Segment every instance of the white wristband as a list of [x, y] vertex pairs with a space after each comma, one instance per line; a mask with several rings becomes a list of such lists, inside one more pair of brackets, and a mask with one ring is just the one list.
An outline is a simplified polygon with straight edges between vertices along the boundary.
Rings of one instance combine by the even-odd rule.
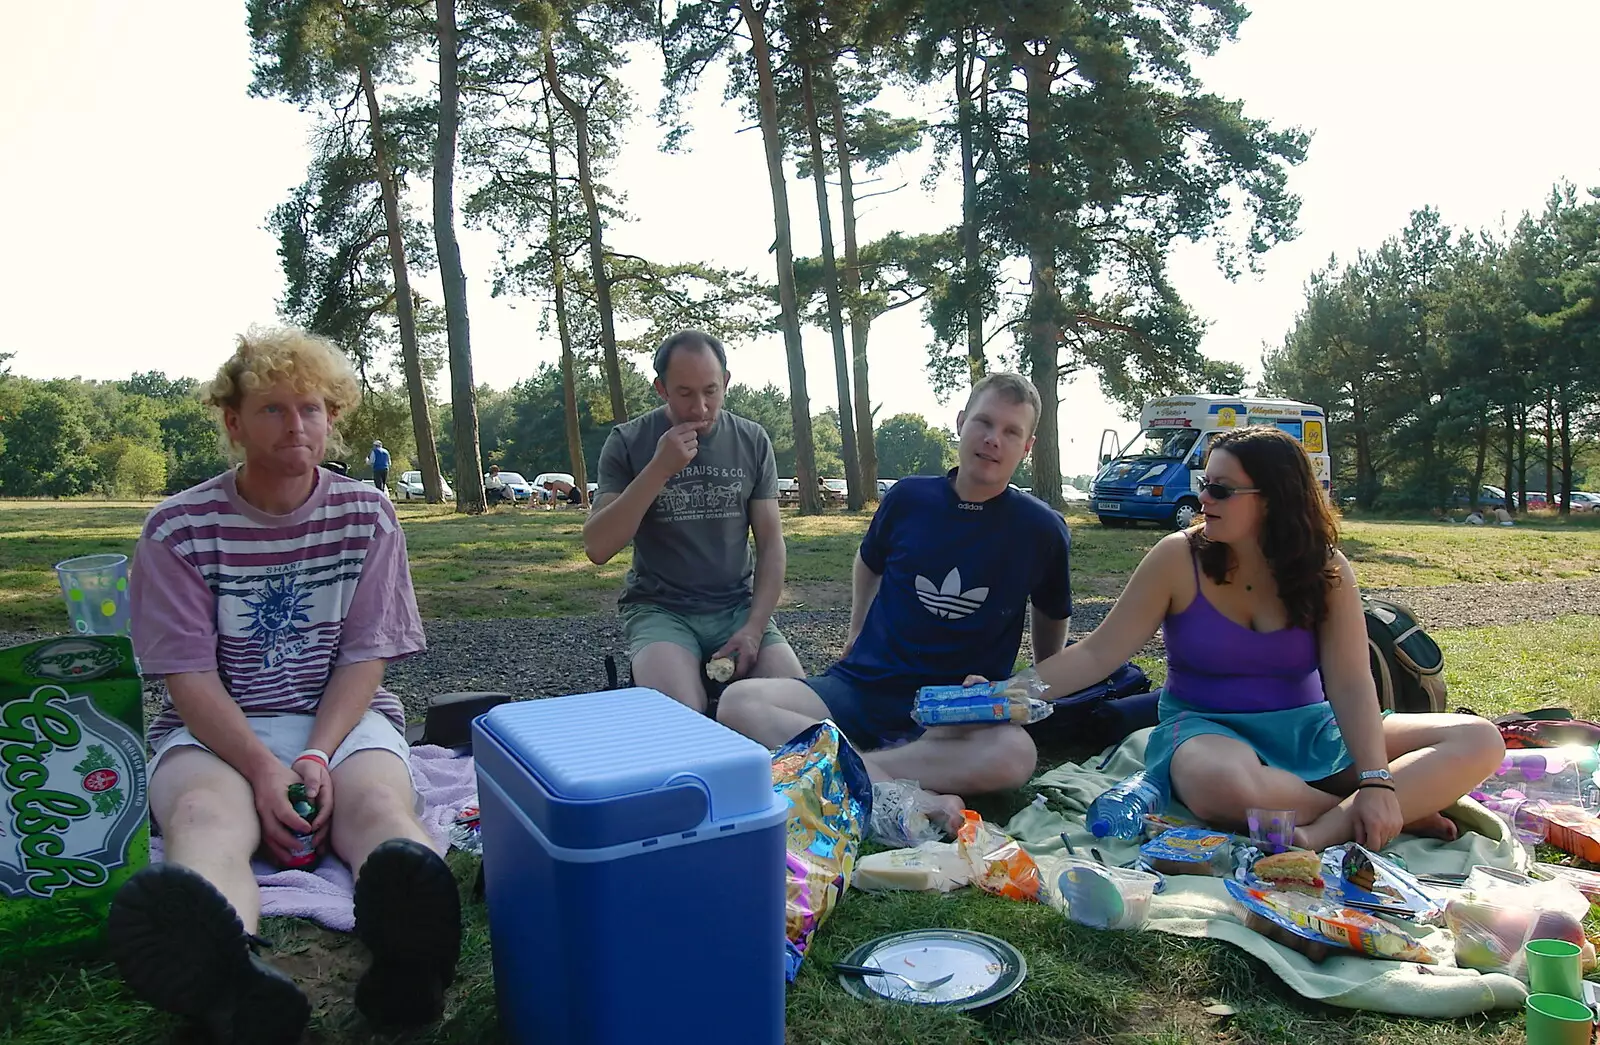
[[301, 752], [294, 760], [296, 762], [308, 758], [312, 758], [321, 762], [325, 768], [331, 769], [331, 758], [327, 753], [319, 749], [308, 748]]

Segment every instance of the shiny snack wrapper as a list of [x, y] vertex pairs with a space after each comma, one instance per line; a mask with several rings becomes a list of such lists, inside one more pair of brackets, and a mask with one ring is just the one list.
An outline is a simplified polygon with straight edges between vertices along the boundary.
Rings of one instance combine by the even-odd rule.
[[847, 891], [871, 816], [872, 784], [861, 758], [833, 723], [824, 721], [798, 734], [772, 756], [773, 790], [788, 801], [785, 971], [788, 982], [794, 982], [812, 937]]

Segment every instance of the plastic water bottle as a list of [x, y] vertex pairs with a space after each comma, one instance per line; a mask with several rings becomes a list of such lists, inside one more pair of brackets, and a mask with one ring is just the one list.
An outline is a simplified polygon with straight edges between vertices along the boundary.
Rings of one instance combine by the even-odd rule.
[[1098, 838], [1109, 836], [1128, 839], [1137, 838], [1142, 830], [1145, 814], [1161, 812], [1165, 804], [1159, 788], [1141, 771], [1126, 778], [1098, 797], [1089, 806], [1086, 818], [1091, 833]]

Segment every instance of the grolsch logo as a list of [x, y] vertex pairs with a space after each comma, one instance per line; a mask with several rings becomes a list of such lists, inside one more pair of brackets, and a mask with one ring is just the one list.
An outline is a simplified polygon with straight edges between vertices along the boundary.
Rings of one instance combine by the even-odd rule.
[[[146, 805], [143, 744], [123, 723], [106, 716], [87, 695], [74, 696], [58, 685], [45, 685], [0, 707], [0, 818], [0, 879], [0, 897], [48, 897], [68, 887], [96, 888], [108, 882], [111, 872], [125, 864], [129, 841], [143, 823]], [[68, 654], [61, 652], [49, 664], [60, 668]], [[58, 643], [34, 656], [40, 658], [63, 643]], [[74, 654], [71, 663], [87, 662]]]

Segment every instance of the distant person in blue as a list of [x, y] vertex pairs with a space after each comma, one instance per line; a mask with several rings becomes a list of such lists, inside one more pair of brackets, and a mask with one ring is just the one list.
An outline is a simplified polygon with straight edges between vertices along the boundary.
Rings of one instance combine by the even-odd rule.
[[367, 463], [372, 470], [375, 487], [381, 491], [386, 491], [390, 461], [390, 454], [383, 446], [380, 440], [374, 440], [371, 451], [367, 459]]
[[[906, 477], [888, 490], [861, 544], [853, 568], [852, 616], [842, 658], [822, 675], [804, 679], [750, 679], [729, 686], [718, 709], [719, 721], [772, 748], [816, 722], [831, 718], [863, 754], [873, 780], [916, 779], [924, 789], [950, 796], [999, 791], [1022, 786], [1033, 774], [1037, 755], [1031, 737], [1017, 724], [922, 728], [909, 716], [919, 686], [960, 684], [976, 664], [991, 665], [997, 679], [1011, 676], [1020, 646], [1026, 608], [1031, 602], [1033, 655], [1040, 660], [1063, 649], [1071, 610], [1068, 530], [1062, 516], [1041, 501], [1008, 485], [1033, 443], [1041, 403], [1034, 385], [1019, 375], [997, 372], [978, 381], [958, 419], [959, 465], [945, 476]], [[958, 797], [945, 803], [959, 814]]]

